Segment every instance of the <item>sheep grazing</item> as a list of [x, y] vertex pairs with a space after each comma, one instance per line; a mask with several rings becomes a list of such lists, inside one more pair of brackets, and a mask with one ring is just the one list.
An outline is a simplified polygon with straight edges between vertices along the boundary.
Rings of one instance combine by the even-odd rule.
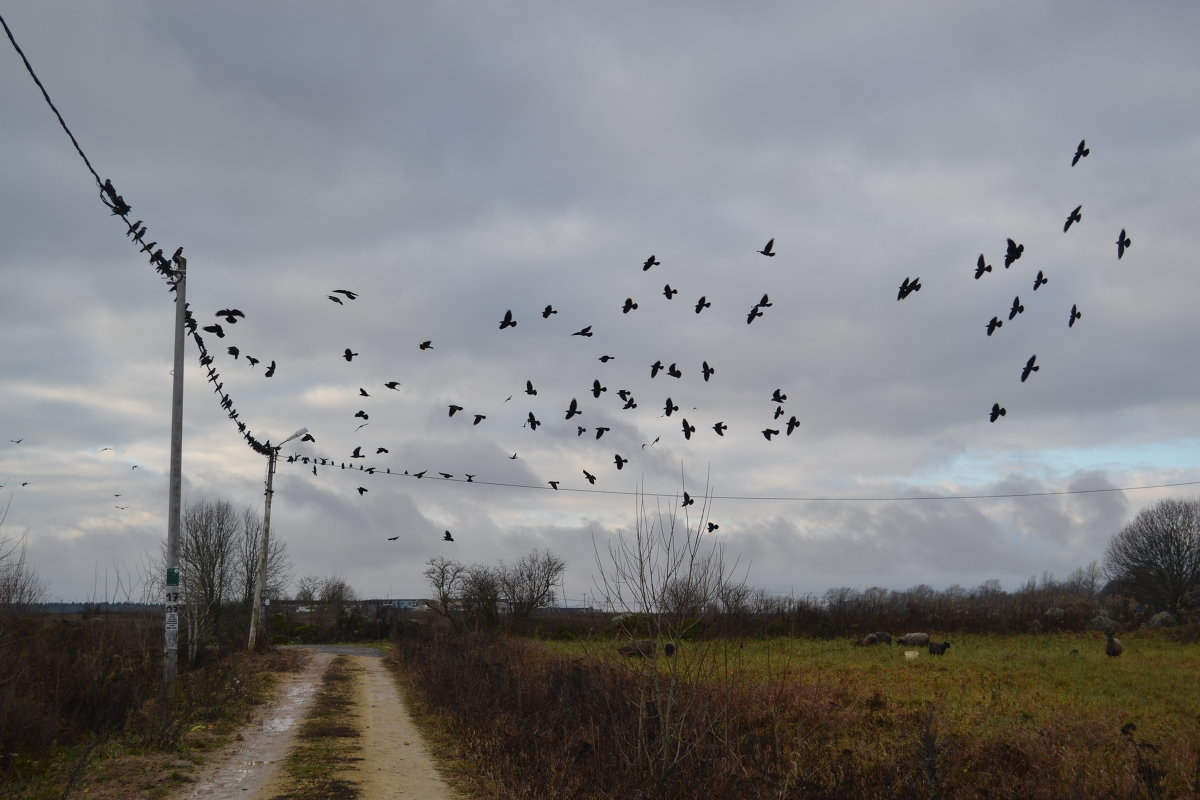
[[931, 655], [944, 655], [951, 644], [950, 642], [936, 643], [931, 642], [928, 646], [928, 650]]
[[1107, 638], [1105, 648], [1105, 654], [1111, 657], [1116, 657], [1121, 655], [1123, 651], [1123, 646], [1120, 640], [1114, 637], [1114, 633], [1112, 629], [1107, 629], [1106, 634]]
[[657, 648], [656, 642], [652, 640], [636, 640], [623, 645], [619, 649], [619, 653], [624, 656], [633, 657], [652, 658], [656, 656]]
[[878, 639], [877, 635], [872, 633], [873, 634], [868, 634], [854, 644], [860, 646], [870, 646], [879, 644], [880, 640]]
[[927, 645], [930, 641], [930, 636], [926, 633], [909, 633], [896, 639], [897, 644], [909, 646], [918, 645]]
[[875, 632], [869, 635], [875, 636], [879, 643], [886, 644], [892, 644], [892, 639], [891, 635], [887, 632]]

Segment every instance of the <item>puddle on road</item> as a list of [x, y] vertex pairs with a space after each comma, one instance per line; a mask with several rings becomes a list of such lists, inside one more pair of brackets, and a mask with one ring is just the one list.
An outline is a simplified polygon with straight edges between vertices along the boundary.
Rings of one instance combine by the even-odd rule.
[[281, 717], [283, 718], [264, 719], [262, 729], [266, 732], [284, 732], [288, 730], [294, 722], [294, 717]]

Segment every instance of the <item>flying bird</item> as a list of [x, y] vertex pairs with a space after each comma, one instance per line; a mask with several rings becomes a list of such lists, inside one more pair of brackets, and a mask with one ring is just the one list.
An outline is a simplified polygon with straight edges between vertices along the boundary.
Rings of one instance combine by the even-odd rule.
[[264, 374], [264, 377], [269, 378], [273, 377], [275, 373], [276, 368], [276, 364], [275, 360], [272, 360], [269, 365]]
[[711, 302], [706, 300], [706, 296], [701, 296], [695, 305], [694, 309], [696, 314], [700, 314], [702, 310], [706, 308], [711, 307]]
[[1039, 366], [1035, 365], [1036, 354], [1029, 358], [1022, 371], [1021, 378], [1021, 382], [1025, 382], [1031, 373], [1040, 370]]
[[689, 424], [685, 417], [682, 421], [682, 430], [685, 440], [690, 440], [691, 434], [696, 431], [696, 427]]
[[389, 389], [398, 390], [399, 386], [400, 386], [400, 382], [396, 381], [390, 381], [386, 383], [385, 382], [384, 386]]
[[993, 423], [998, 420], [999, 417], [1006, 415], [1006, 409], [1002, 407], [997, 403], [994, 403], [989, 415], [989, 421]]
[[362, 446], [356, 446], [353, 451], [351, 457], [356, 459], [366, 457], [361, 453]]
[[341, 294], [350, 300], [354, 300], [357, 299], [358, 295], [357, 293], [349, 290], [341, 289], [332, 290], [334, 294]]
[[344, 305], [343, 301], [340, 298], [333, 295], [328, 295], [328, 299], [340, 305]]
[[666, 400], [664, 411], [665, 411], [665, 416], [669, 417], [675, 411], [679, 409], [679, 405], [674, 405], [671, 398], [669, 396]]
[[654, 266], [661, 264], [661, 262], [656, 259], [655, 255], [651, 254], [645, 261], [643, 265], [643, 271], [647, 271]]
[[527, 380], [527, 383], [525, 391], [527, 395], [533, 396], [537, 395], [537, 390], [533, 386], [531, 380]]
[[724, 431], [728, 429], [728, 426], [723, 422], [718, 421], [713, 427], [718, 436], [724, 436]]
[[978, 259], [974, 276], [976, 280], [980, 279], [984, 273], [992, 271], [992, 266], [986, 263], [984, 255], [981, 253]]
[[439, 476], [440, 475], [446, 480], [452, 479], [454, 477], [453, 474], [443, 472], [439, 472]]
[[1024, 249], [1024, 244], [1018, 244], [1012, 239], [1008, 237], [1006, 246], [1005, 265], [1006, 269], [1010, 267], [1012, 263], [1019, 259], [1023, 253]]
[[543, 319], [548, 319], [552, 314], [556, 314], [559, 312], [549, 304], [545, 306], [542, 312]]
[[1015, 296], [1010, 311], [1008, 319], [1012, 321], [1016, 315], [1024, 312], [1024, 307], [1019, 300], [1019, 296]]
[[550, 480], [552, 481], [548, 481], [548, 483], [551, 487], [553, 489], [557, 492], [558, 488], [559, 481]]
[[518, 324], [513, 318], [511, 309], [506, 311], [504, 316], [499, 325], [499, 329], [502, 330], [509, 327], [514, 327]]
[[244, 313], [237, 309], [221, 309], [216, 312], [215, 316], [223, 318], [227, 324], [232, 325], [236, 323], [238, 318], [244, 318]]
[[779, 434], [779, 430], [775, 429], [768, 429], [763, 429], [762, 433], [764, 437], [767, 441], [770, 441], [772, 436]]
[[672, 289], [669, 284], [664, 286], [663, 295], [669, 300], [673, 299], [673, 296], [678, 293], [678, 289]]
[[1071, 166], [1074, 167], [1080, 159], [1089, 155], [1090, 153], [1090, 149], [1086, 147], [1086, 142], [1082, 138], [1077, 147], [1071, 162]]
[[774, 305], [769, 300], [768, 294], [764, 293], [759, 302], [755, 305], [762, 308], [771, 307]]
[[1081, 318], [1082, 314], [1078, 310], [1076, 304], [1073, 304], [1070, 315], [1068, 324], [1069, 328], [1074, 326], [1075, 321]]
[[364, 487], [360, 486], [356, 488], [360, 496], [361, 496], [368, 492], [368, 489]]
[[575, 416], [583, 413], [579, 410], [576, 398], [572, 398], [568, 408], [565, 413], [565, 419], [569, 420]]
[[757, 251], [763, 255], [769, 257], [773, 257], [777, 254], [773, 250], [774, 242], [774, 238], [771, 238], [761, 250]]
[[1117, 245], [1118, 259], [1122, 259], [1125, 250], [1131, 246], [1131, 239], [1127, 236], [1124, 228], [1122, 228], [1116, 243]]
[[782, 389], [775, 389], [771, 397], [771, 402], [775, 403], [780, 404], [784, 403], [787, 399], [787, 395], [782, 393]]
[[419, 350], [428, 350], [433, 348], [431, 340], [425, 340], [419, 344]]
[[667, 369], [668, 375], [674, 378], [681, 378], [682, 374], [678, 368], [676, 363], [673, 361]]
[[1039, 271], [1036, 277], [1033, 289], [1035, 291], [1042, 285], [1048, 284], [1048, 279], [1044, 277], [1043, 271], [1039, 270]]
[[998, 317], [994, 316], [987, 324], [987, 335], [991, 336], [997, 328], [1002, 327], [1002, 321]]
[[388, 454], [391, 452], [385, 447], [379, 446], [376, 450], [376, 455], [383, 454]]
[[628, 459], [623, 458], [620, 454], [615, 454], [614, 461], [617, 469], [621, 470], [626, 463], [628, 463]]
[[681, 507], [686, 507], [694, 504], [694, 500], [687, 491], [684, 491], [682, 500]]
[[899, 288], [897, 300], [903, 300], [911, 294], [921, 289], [920, 278], [910, 279], [906, 277]]
[[707, 361], [703, 361], [702, 368], [703, 378], [705, 382], [708, 382], [710, 377], [715, 373], [716, 369], [710, 366]]
[[711, 533], [718, 529], [719, 525], [710, 521], [707, 524], [707, 532]]
[[351, 351], [349, 348], [346, 348], [343, 353], [343, 357], [347, 362], [351, 362], [353, 358], [359, 354]]
[[260, 363], [260, 359], [249, 355], [247, 355], [246, 359], [248, 363], [252, 368], [256, 366]]
[[527, 425], [530, 429], [535, 431], [541, 423], [539, 420], [537, 420], [532, 411], [530, 411], [525, 425]]
[[227, 353], [232, 356], [235, 360], [239, 357], [240, 351], [238, 347], [234, 346], [227, 347]]
[[799, 420], [793, 415], [787, 422], [786, 429], [786, 435], [790, 436], [793, 432], [800, 424]]
[[360, 387], [359, 392], [359, 396], [364, 397], [368, 397], [371, 395], [362, 387]]
[[443, 541], [448, 542], [453, 542], [455, 541], [450, 531], [445, 530], [444, 534]]
[[600, 394], [607, 391], [607, 387], [601, 386], [599, 380], [594, 380], [593, 385], [591, 390], [594, 397], [598, 399], [600, 396]]
[[448, 406], [449, 412], [448, 416], [453, 417], [458, 411], [462, 411], [464, 407], [454, 404], [449, 404]]
[[366, 411], [361, 409], [354, 414], [355, 418], [360, 418], [365, 421], [369, 419], [369, 416]]
[[480, 414], [475, 414], [474, 416], [473, 425], [477, 425], [486, 418], [486, 415]]
[[390, 541], [394, 541], [398, 540], [399, 536], [394, 536], [392, 537], [388, 537], [387, 540]]
[[665, 368], [663, 364], [662, 364], [661, 360], [656, 360], [651, 366], [651, 378], [653, 379], [657, 376], [658, 372]]
[[602, 437], [604, 433], [610, 431], [612, 428], [601, 426], [597, 426], [595, 429], [595, 439], [598, 440]]
[[591, 329], [592, 325], [589, 325], [576, 332], [572, 333], [573, 336], [592, 337], [593, 335]]
[[597, 358], [602, 363], [606, 363], [611, 360], [614, 360], [615, 357], [608, 355], [603, 355]]
[[758, 305], [754, 305], [749, 311], [746, 320], [747, 324], [751, 324], [757, 317], [762, 317], [763, 313]]
[[1081, 212], [1082, 205], [1078, 205], [1069, 215], [1066, 220], [1063, 228], [1063, 232], [1066, 233], [1073, 223], [1080, 222], [1082, 218]]
[[586, 470], [582, 470], [584, 476], [587, 481], [593, 486], [596, 482], [596, 477], [585, 469]]
[[622, 307], [622, 314], [628, 314], [630, 310], [635, 310], [638, 308], [638, 304], [631, 299], [633, 298], [626, 298], [626, 299]]
[[516, 460], [518, 456], [516, 452], [515, 451], [513, 455], [508, 457], [510, 461], [511, 460]]
[[310, 433], [306, 433], [301, 437], [300, 442], [311, 442], [316, 443], [315, 437]]
[[222, 327], [218, 324], [212, 324], [214, 325], [205, 326], [202, 330], [212, 333], [219, 338], [224, 338], [224, 333]]

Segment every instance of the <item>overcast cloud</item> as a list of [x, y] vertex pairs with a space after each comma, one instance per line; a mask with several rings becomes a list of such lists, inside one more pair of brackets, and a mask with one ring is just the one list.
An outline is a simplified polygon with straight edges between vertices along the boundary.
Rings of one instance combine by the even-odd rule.
[[[302, 574], [342, 574], [362, 596], [424, 596], [423, 564], [436, 555], [492, 563], [549, 547], [568, 561], [564, 592], [572, 604], [595, 592], [593, 546], [633, 527], [637, 489], [668, 514], [684, 492], [713, 495], [706, 518], [686, 508], [688, 525], [709, 521], [752, 585], [788, 595], [836, 587], [1005, 584], [1087, 565], [1137, 511], [1165, 496], [1195, 497], [1196, 487], [1093, 491], [1199, 481], [1195, 199], [1200, 192], [1198, 8], [1170, 3], [882, 3], [852, 6], [785, 3], [282, 3], [20, 2], [2, 12], [97, 171], [113, 182], [165, 252], [186, 248], [189, 304], [202, 327], [229, 306], [246, 316], [205, 341], [241, 418], [259, 439], [278, 441], [305, 425], [317, 442], [287, 444], [281, 453], [377, 467], [384, 475], [280, 461], [271, 521]], [[167, 288], [99, 201], [91, 178], [10, 46], [0, 58], [0, 220], [0, 499], [6, 537], [27, 536], [28, 557], [58, 599], [91, 598], [156, 554], [166, 534], [173, 307]], [[185, 502], [216, 498], [261, 508], [266, 465], [221, 410], [188, 340], [183, 463]], [[1004, 268], [1005, 238], [1025, 244], [1023, 257]], [[682, 377], [649, 376], [653, 362], [676, 363]], [[897, 303], [901, 281], [920, 277], [921, 290]], [[746, 315], [765, 293], [772, 303], [749, 325]], [[1119, 261], [1115, 241], [1124, 227], [1133, 244]], [[327, 297], [339, 287], [360, 294], [338, 306]], [[1073, 168], [1070, 158], [1083, 137], [1092, 151]], [[1021, 383], [1021, 369], [1035, 353], [1040, 370]], [[1083, 219], [1063, 234], [1066, 215], [1080, 204]], [[981, 252], [993, 271], [973, 278]], [[774, 237], [776, 257], [756, 253]], [[519, 324], [498, 330], [507, 309]], [[573, 398], [583, 415], [564, 419]]]

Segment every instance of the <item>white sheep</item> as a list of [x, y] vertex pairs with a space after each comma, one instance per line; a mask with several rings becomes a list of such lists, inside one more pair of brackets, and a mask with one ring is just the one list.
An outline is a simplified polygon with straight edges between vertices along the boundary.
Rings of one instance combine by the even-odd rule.
[[915, 645], [928, 645], [931, 636], [927, 633], [909, 633], [896, 639], [897, 644], [912, 646]]

